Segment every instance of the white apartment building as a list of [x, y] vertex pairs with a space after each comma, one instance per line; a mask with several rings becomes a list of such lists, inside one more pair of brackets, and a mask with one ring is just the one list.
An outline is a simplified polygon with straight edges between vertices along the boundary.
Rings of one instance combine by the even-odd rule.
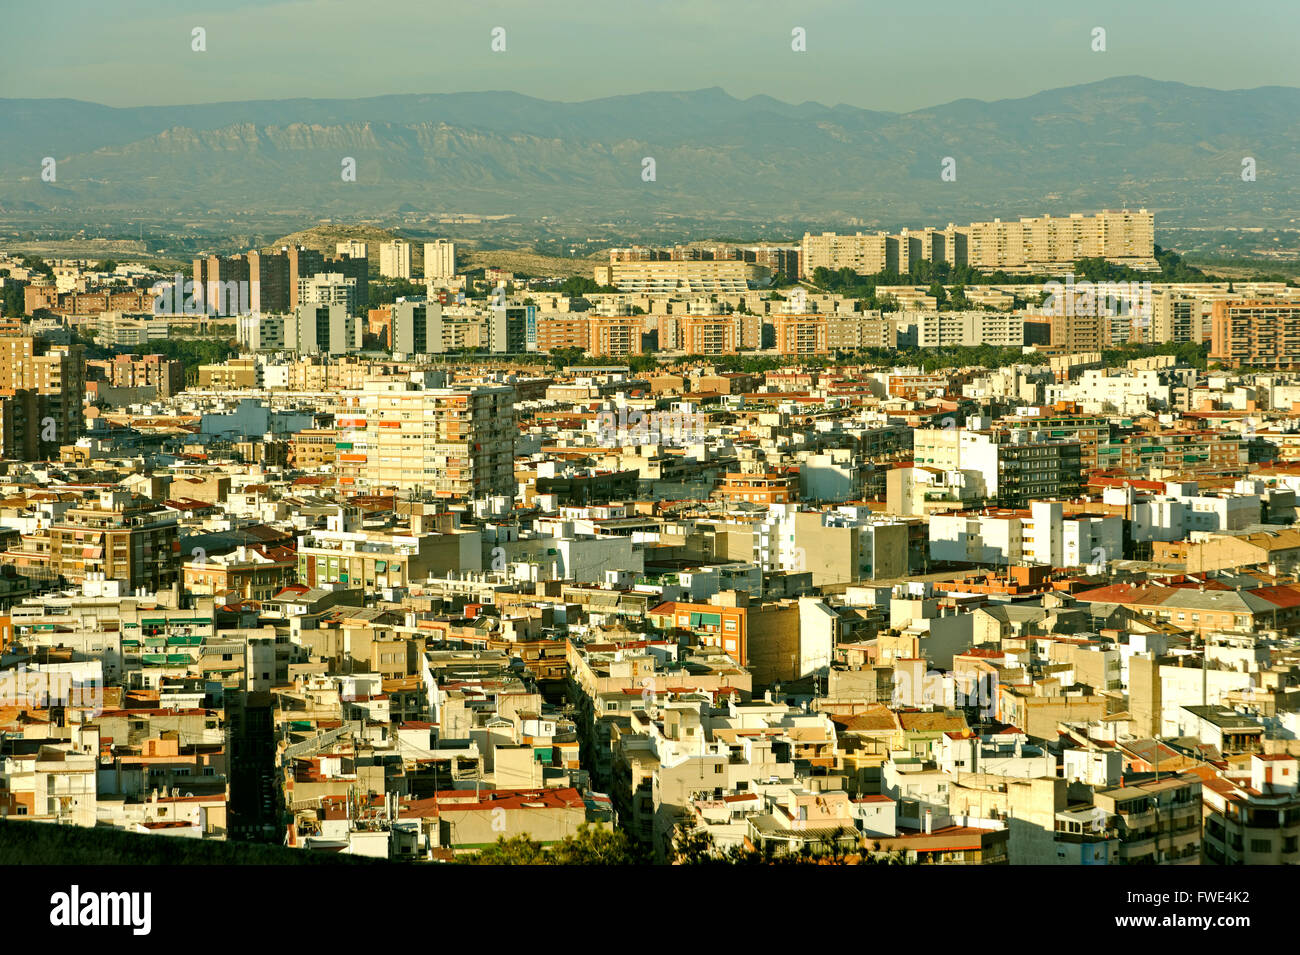
[[1141, 370], [1118, 374], [1110, 372], [1106, 369], [1089, 369], [1075, 382], [1047, 385], [1045, 391], [1045, 403], [1076, 402], [1085, 414], [1139, 415], [1151, 411], [1167, 411], [1173, 407], [1175, 386], [1170, 374], [1157, 370]]
[[1060, 501], [1032, 502], [1028, 511], [991, 510], [931, 515], [929, 527], [929, 547], [931, 559], [938, 561], [972, 562], [998, 565], [1028, 563], [1059, 567], [1078, 567], [1119, 559], [1123, 552], [1123, 519], [1117, 516], [1080, 516], [1064, 518]]
[[412, 248], [410, 243], [401, 239], [380, 244], [380, 276], [392, 278], [411, 279]]
[[345, 307], [349, 314], [355, 314], [357, 306], [357, 283], [355, 278], [345, 276], [340, 273], [320, 273], [309, 277], [300, 278], [298, 285], [298, 301], [300, 306], [322, 306], [340, 305]]
[[1174, 541], [1186, 539], [1195, 534], [1238, 531], [1260, 522], [1262, 498], [1260, 494], [1234, 492], [1215, 495], [1199, 495], [1196, 482], [1167, 482], [1165, 494], [1139, 497], [1131, 487], [1111, 487], [1103, 490], [1103, 503], [1128, 507], [1133, 541]]
[[[361, 346], [362, 323], [353, 316], [345, 304], [301, 305], [290, 315], [259, 315], [241, 316], [237, 325], [237, 340], [243, 349], [255, 352], [295, 352], [303, 355], [318, 354], [341, 355], [357, 351]], [[283, 386], [288, 386], [286, 371]]]
[[1024, 316], [1000, 312], [970, 311], [934, 312], [905, 312], [899, 321], [900, 325], [915, 324], [917, 346], [923, 348], [990, 345], [1000, 347], [1023, 347], [1025, 321]]
[[455, 243], [449, 240], [442, 239], [424, 244], [424, 270], [425, 280], [433, 281], [452, 278], [456, 273]]

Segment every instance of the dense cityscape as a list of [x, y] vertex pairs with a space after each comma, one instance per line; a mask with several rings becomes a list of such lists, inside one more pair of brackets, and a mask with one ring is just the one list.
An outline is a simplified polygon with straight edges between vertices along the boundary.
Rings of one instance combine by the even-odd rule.
[[[808, 920], [757, 899], [818, 900], [807, 866], [855, 867], [833, 897], [891, 931], [929, 927], [936, 942], [1012, 939], [1004, 911], [1058, 936], [1100, 939], [1105, 932], [1287, 930], [1287, 886], [1274, 867], [1300, 864], [1300, 188], [1300, 86], [1288, 70], [1299, 9], [1276, 0], [1234, 17], [1205, 2], [974, 7], [952, 0], [886, 11], [843, 3], [429, 4], [396, 0], [367, 11], [337, 0], [60, 0], [0, 15], [0, 862], [9, 877], [1, 921], [13, 943], [90, 928], [118, 938], [188, 938], [211, 911], [226, 938], [297, 948], [302, 930], [333, 944], [543, 942], [581, 918], [570, 945], [677, 927], [659, 899], [745, 913], [768, 946], [809, 943]], [[1043, 886], [975, 875], [972, 866], [1053, 868]], [[540, 932], [501, 918], [542, 901], [564, 907]], [[520, 876], [506, 866], [567, 866], [558, 883]]]
[[201, 257], [173, 275], [140, 263], [0, 256], [9, 315], [0, 341], [4, 638], [0, 806], [8, 819], [420, 862], [544, 860], [602, 852], [654, 863], [762, 856], [912, 864], [1282, 864], [1300, 861], [1300, 591], [1296, 491], [1300, 484], [1300, 287], [1288, 280], [1217, 280], [1158, 247], [1153, 213], [1123, 210], [885, 233], [811, 234], [788, 244], [613, 248], [584, 275], [541, 279], [490, 267], [463, 273], [454, 241], [343, 241]]

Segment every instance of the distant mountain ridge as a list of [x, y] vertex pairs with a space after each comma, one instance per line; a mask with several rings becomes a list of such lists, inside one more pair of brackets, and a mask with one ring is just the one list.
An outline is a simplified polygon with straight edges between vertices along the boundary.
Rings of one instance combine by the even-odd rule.
[[[382, 218], [415, 208], [433, 213], [465, 210], [558, 218], [712, 216], [728, 220], [849, 222], [889, 227], [1145, 205], [1163, 221], [1296, 225], [1300, 187], [1288, 173], [1300, 167], [1300, 88], [1277, 87], [1226, 92], [1130, 76], [993, 102], [962, 100], [901, 114], [814, 103], [790, 104], [762, 95], [740, 100], [717, 88], [685, 92], [653, 92], [573, 103], [551, 102], [509, 92], [395, 95], [353, 100], [298, 99], [119, 109], [69, 99], [0, 101], [0, 216], [41, 212], [113, 218], [145, 214], [196, 217], [257, 212]], [[57, 159], [57, 181], [41, 181], [41, 159]], [[956, 182], [939, 179], [943, 157], [956, 159]], [[1242, 158], [1257, 161], [1257, 182], [1241, 181]], [[342, 181], [343, 157], [356, 159], [356, 182]], [[655, 182], [642, 180], [643, 158], [655, 160]]]

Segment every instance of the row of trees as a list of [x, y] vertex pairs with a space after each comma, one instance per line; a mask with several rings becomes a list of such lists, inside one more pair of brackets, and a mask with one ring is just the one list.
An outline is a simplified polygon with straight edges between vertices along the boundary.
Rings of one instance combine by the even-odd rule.
[[[761, 374], [796, 365], [807, 368], [823, 368], [841, 364], [861, 364], [897, 367], [914, 366], [929, 371], [952, 367], [977, 366], [999, 368], [1020, 364], [1034, 365], [1047, 364], [1048, 356], [1038, 352], [1025, 353], [1019, 347], [982, 344], [977, 346], [955, 346], [932, 348], [839, 350], [834, 356], [738, 355], [690, 355], [672, 358], [669, 363], [679, 365], [711, 365], [720, 372]], [[554, 368], [624, 364], [637, 374], [656, 370], [661, 365], [652, 353], [618, 358], [590, 354], [579, 348], [561, 348], [550, 351], [547, 363]], [[1204, 350], [1200, 345], [1144, 347], [1139, 351], [1123, 352], [1126, 357], [1115, 364], [1146, 354], [1187, 354], [1187, 361], [1199, 360], [1199, 367], [1204, 368]]]
[[[495, 844], [458, 860], [469, 865], [646, 865], [655, 862], [650, 853], [621, 829], [610, 830], [584, 825], [575, 833], [547, 846], [527, 836], [499, 839]], [[709, 834], [694, 830], [683, 830], [674, 841], [673, 852], [677, 865], [713, 865], [906, 864], [902, 853], [873, 851], [873, 847], [859, 848], [834, 839], [826, 839], [816, 846], [806, 844], [796, 853], [781, 853], [770, 842], [760, 850], [735, 846], [719, 849]]]
[[1167, 343], [1152, 345], [1134, 343], [1102, 351], [1103, 362], [1109, 367], [1119, 367], [1132, 360], [1157, 355], [1173, 355], [1182, 364], [1188, 364], [1200, 370], [1207, 369], [1209, 343]]

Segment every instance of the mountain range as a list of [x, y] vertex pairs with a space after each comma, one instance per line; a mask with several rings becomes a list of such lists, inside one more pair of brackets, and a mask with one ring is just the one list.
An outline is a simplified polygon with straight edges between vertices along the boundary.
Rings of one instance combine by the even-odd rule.
[[[964, 99], [904, 114], [786, 102], [763, 95], [739, 100], [717, 88], [686, 92], [651, 92], [567, 104], [506, 92], [396, 95], [362, 99], [289, 99], [158, 107], [115, 108], [68, 99], [0, 99], [0, 220], [176, 218], [287, 215], [381, 220], [424, 213], [507, 214], [579, 223], [710, 216], [720, 222], [800, 222], [832, 228], [938, 225], [975, 219], [1145, 206], [1157, 214], [1157, 224], [1296, 226], [1300, 215], [1300, 89], [1284, 87], [1223, 91], [1129, 76], [992, 102]], [[57, 160], [55, 182], [40, 178], [44, 156]], [[1243, 157], [1256, 160], [1256, 182], [1241, 180]], [[944, 157], [955, 159], [956, 181], [940, 179]], [[343, 158], [355, 159], [356, 182], [342, 180]], [[654, 158], [654, 181], [643, 180], [644, 158]]]

